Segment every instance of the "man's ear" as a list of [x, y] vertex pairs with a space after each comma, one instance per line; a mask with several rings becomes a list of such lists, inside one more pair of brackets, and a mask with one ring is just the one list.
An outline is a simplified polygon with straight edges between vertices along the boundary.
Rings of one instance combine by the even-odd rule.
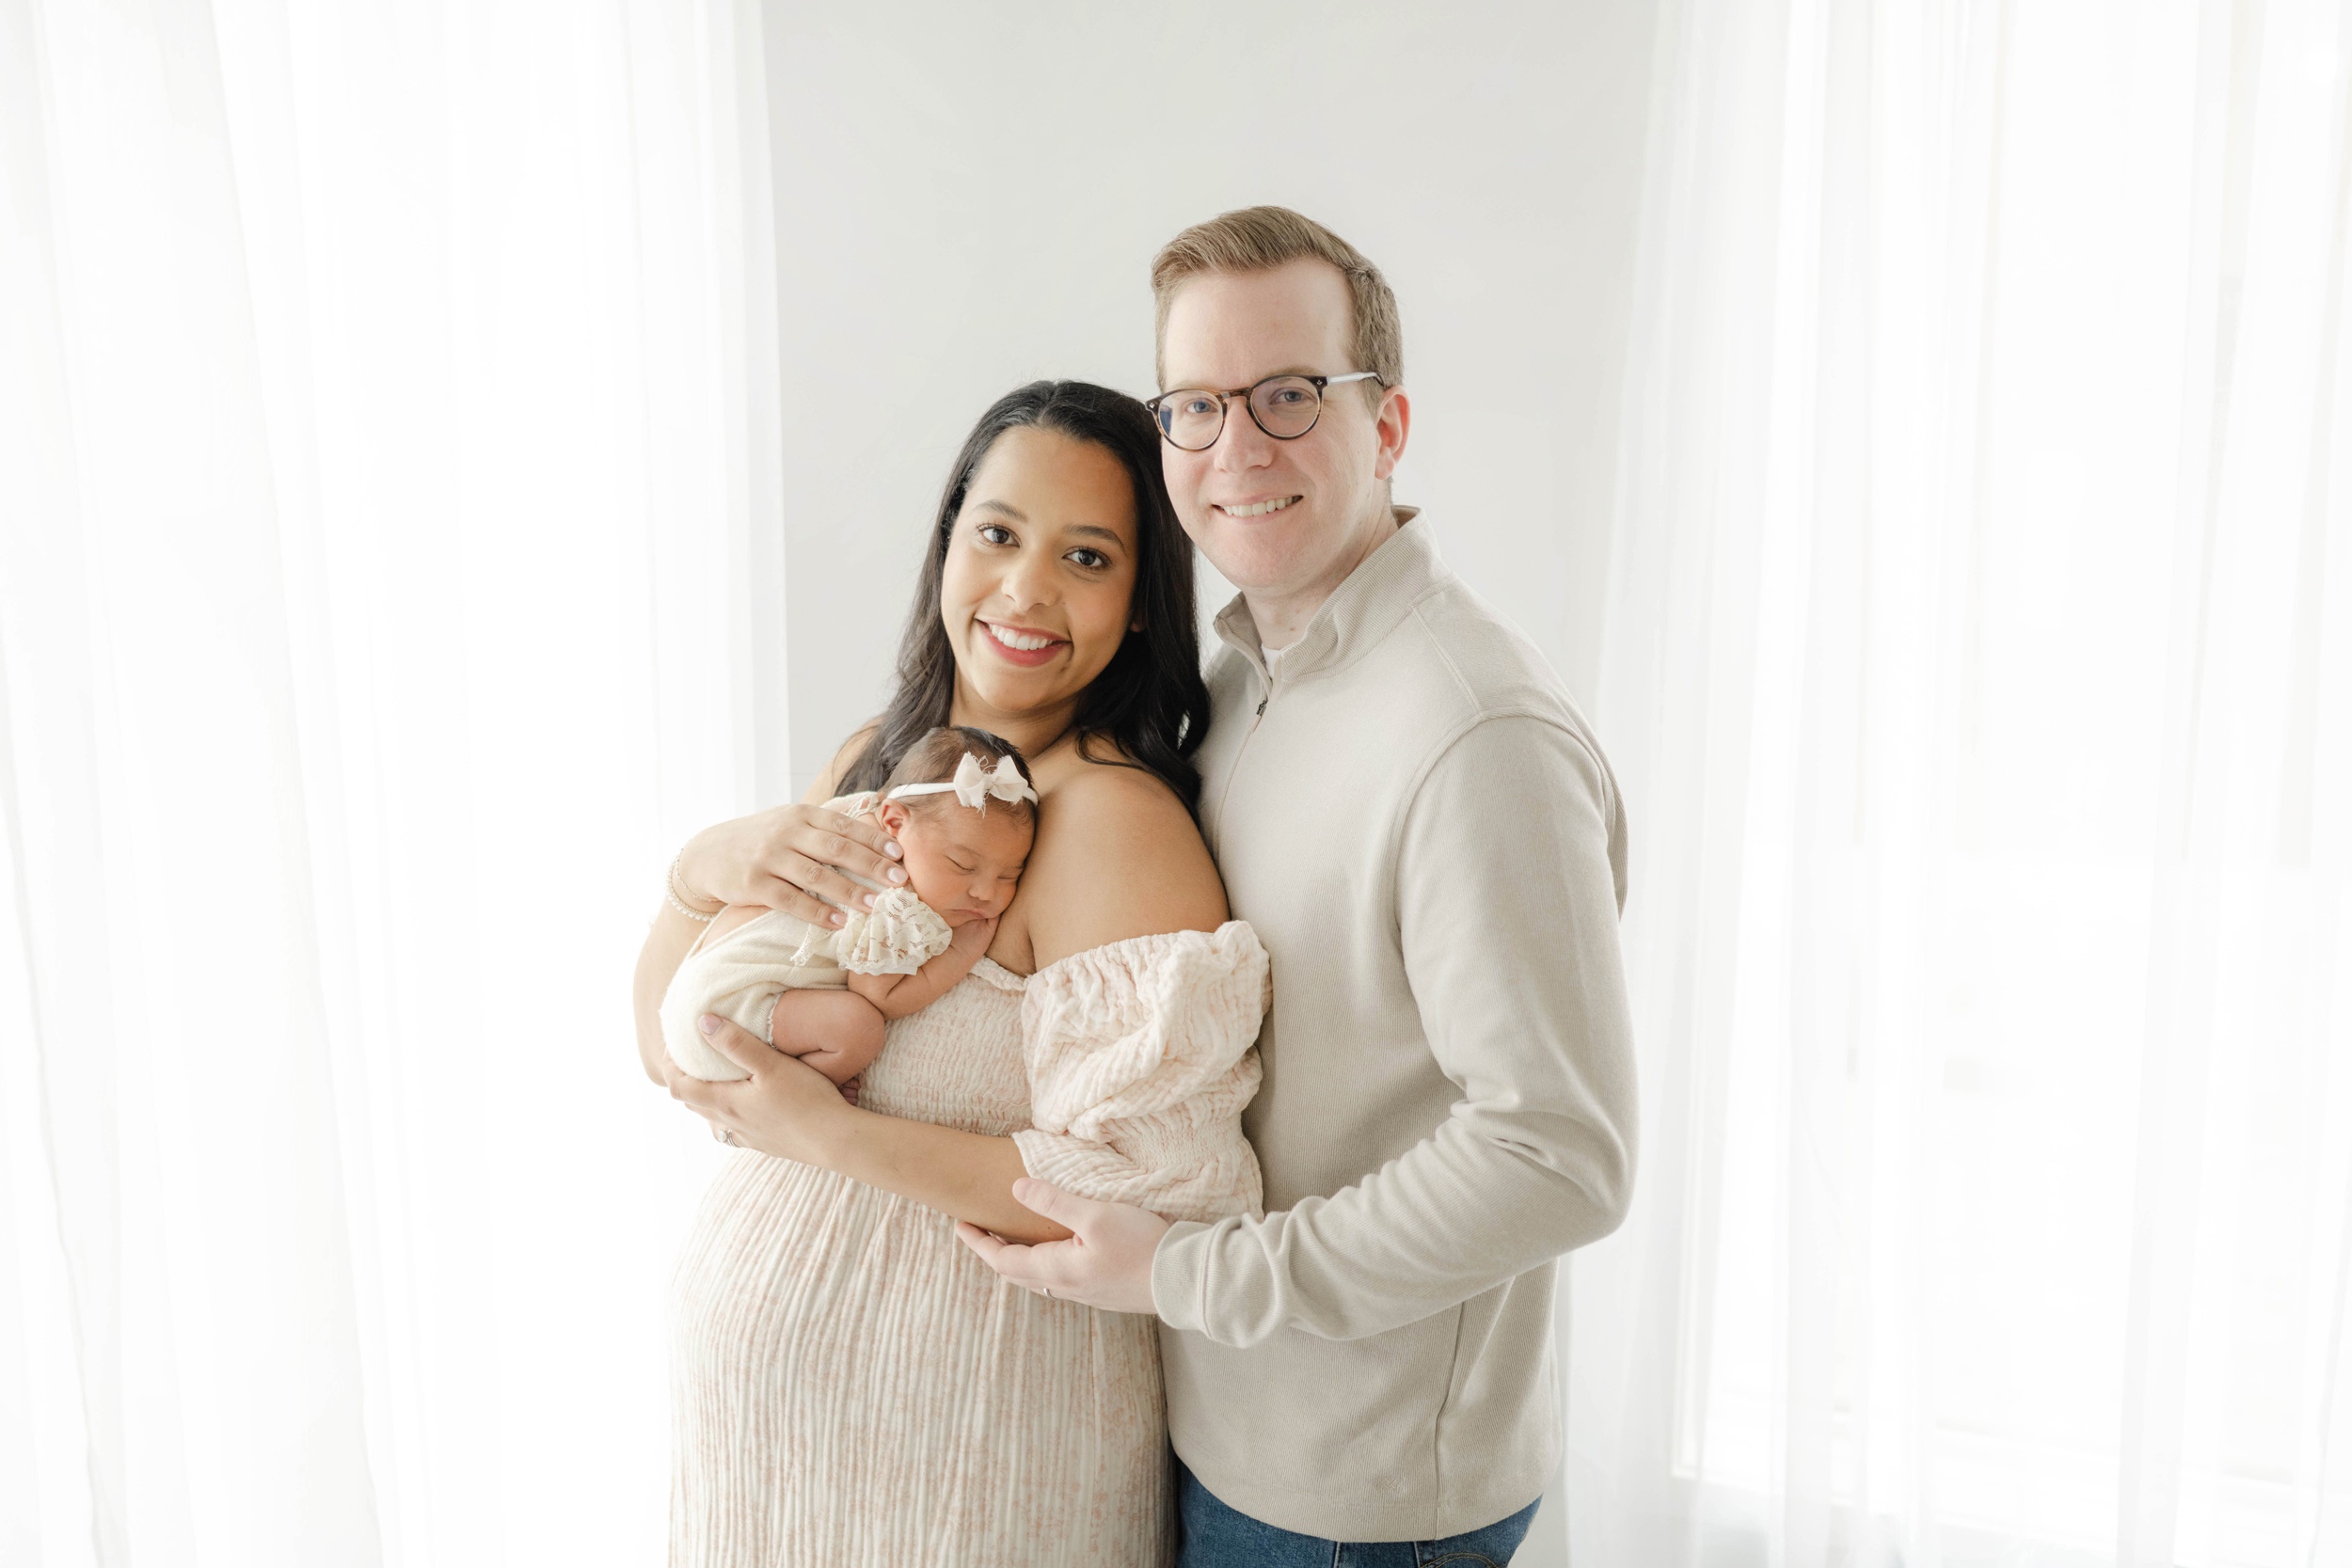
[[1410, 417], [1409, 400], [1402, 388], [1386, 388], [1380, 406], [1375, 413], [1375, 430], [1378, 446], [1374, 475], [1380, 481], [1391, 478], [1405, 451], [1409, 432]]

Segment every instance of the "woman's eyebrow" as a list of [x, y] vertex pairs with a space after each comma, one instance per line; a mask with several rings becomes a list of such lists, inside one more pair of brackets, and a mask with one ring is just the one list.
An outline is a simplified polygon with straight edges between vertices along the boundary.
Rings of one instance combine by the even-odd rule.
[[[1104, 540], [1123, 547], [1126, 542], [1124, 536], [1117, 531], [1104, 526], [1079, 524], [1070, 526], [1063, 531], [1071, 534]], [[1025, 514], [1008, 502], [993, 499], [981, 499], [969, 503], [972, 507], [995, 513], [1026, 525], [1030, 520]]]

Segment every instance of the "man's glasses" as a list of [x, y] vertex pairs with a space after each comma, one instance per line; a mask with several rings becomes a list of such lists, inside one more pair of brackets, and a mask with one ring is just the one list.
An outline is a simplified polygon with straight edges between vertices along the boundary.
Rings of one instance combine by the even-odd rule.
[[1145, 402], [1165, 439], [1181, 450], [1200, 451], [1216, 444], [1224, 426], [1229, 399], [1245, 398], [1252, 419], [1268, 436], [1288, 441], [1305, 436], [1318, 422], [1326, 388], [1366, 379], [1379, 380], [1375, 372], [1365, 371], [1331, 376], [1279, 374], [1265, 378], [1251, 387], [1222, 391], [1196, 388], [1170, 390]]

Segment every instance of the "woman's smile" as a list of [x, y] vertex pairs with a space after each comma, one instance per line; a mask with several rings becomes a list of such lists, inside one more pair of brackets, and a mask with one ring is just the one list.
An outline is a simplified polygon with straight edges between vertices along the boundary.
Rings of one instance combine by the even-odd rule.
[[1025, 668], [1033, 668], [1051, 661], [1071, 645], [1068, 640], [1041, 630], [975, 617], [975, 621], [984, 634], [978, 641], [1007, 661]]

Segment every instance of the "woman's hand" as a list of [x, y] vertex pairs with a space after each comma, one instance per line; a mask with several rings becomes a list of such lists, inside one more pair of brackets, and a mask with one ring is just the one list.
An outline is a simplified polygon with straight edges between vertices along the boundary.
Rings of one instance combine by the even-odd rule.
[[841, 1092], [820, 1073], [723, 1019], [705, 1014], [699, 1023], [712, 1047], [753, 1075], [746, 1081], [707, 1082], [686, 1074], [663, 1057], [663, 1076], [672, 1095], [708, 1121], [734, 1145], [818, 1166], [829, 1134], [854, 1113]]
[[906, 881], [895, 841], [878, 824], [814, 805], [794, 802], [707, 828], [688, 842], [675, 872], [681, 893], [701, 906], [749, 905], [782, 911], [816, 925], [840, 927], [844, 910], [871, 908], [874, 895], [841, 874], [846, 871], [886, 887]]

